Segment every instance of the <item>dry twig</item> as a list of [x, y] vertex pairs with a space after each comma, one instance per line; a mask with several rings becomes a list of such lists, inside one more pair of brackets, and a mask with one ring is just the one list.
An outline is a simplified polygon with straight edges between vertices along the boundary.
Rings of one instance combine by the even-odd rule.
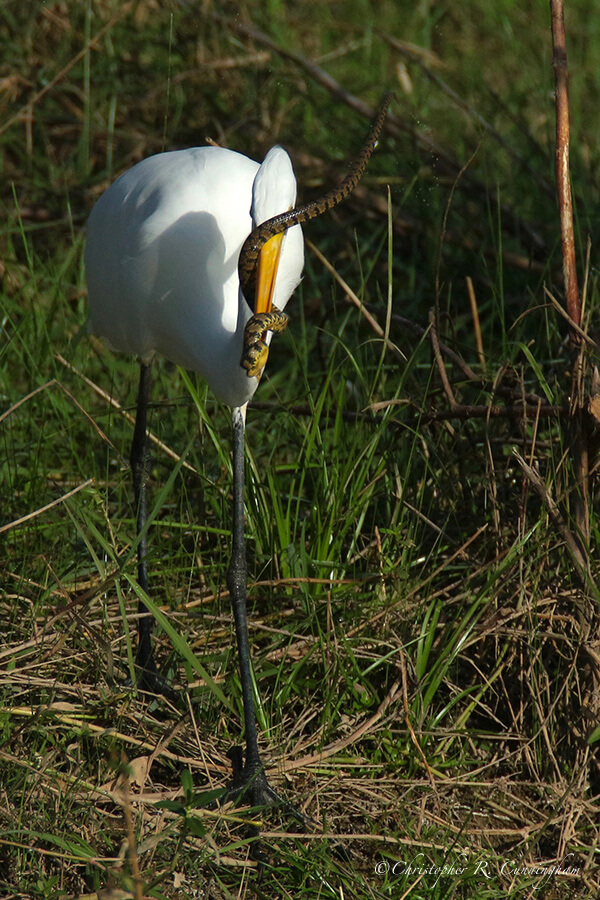
[[550, 0], [556, 96], [556, 140], [555, 157], [564, 283], [567, 313], [574, 326], [570, 328], [570, 340], [574, 355], [571, 384], [571, 433], [575, 472], [579, 490], [574, 502], [575, 518], [585, 545], [589, 539], [589, 461], [587, 429], [583, 413], [585, 368], [584, 343], [581, 338], [580, 329], [582, 322], [581, 300], [578, 287], [575, 248], [572, 199], [570, 183], [569, 156], [570, 127], [569, 120], [568, 77], [564, 15], [564, 0]]

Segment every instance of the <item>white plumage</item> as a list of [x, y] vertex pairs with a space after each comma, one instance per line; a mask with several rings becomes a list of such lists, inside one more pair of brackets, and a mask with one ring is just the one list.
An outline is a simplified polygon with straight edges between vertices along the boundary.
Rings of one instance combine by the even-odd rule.
[[[240, 248], [253, 227], [295, 206], [296, 182], [289, 155], [277, 145], [270, 150], [262, 165], [237, 152], [212, 146], [165, 153], [145, 159], [121, 176], [99, 199], [89, 217], [85, 258], [92, 332], [107, 339], [113, 349], [138, 355], [146, 364], [156, 352], [177, 364], [201, 373], [217, 397], [232, 407], [242, 407], [253, 395], [259, 381], [240, 366], [244, 328], [253, 311], [240, 289], [237, 267]], [[283, 309], [301, 277], [304, 259], [302, 230], [298, 224], [285, 232], [273, 297], [274, 306]]]

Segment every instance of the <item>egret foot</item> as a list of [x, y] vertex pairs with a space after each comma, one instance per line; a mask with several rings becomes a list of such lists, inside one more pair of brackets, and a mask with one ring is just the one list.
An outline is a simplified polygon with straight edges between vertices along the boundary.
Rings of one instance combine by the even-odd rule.
[[315, 823], [311, 819], [282, 797], [270, 784], [266, 776], [262, 762], [258, 759], [244, 762], [242, 747], [234, 746], [226, 753], [232, 763], [233, 777], [224, 800], [236, 803], [244, 801], [251, 807], [277, 807], [305, 826]]
[[135, 663], [136, 678], [138, 690], [144, 694], [161, 695], [172, 703], [178, 703], [180, 699], [180, 692], [172, 686], [168, 679], [161, 675], [156, 666], [153, 656], [142, 665], [139, 660], [139, 653]]
[[[177, 703], [180, 698], [180, 692], [174, 688], [168, 680], [158, 670], [150, 641], [150, 632], [143, 628], [141, 633], [134, 663], [137, 689], [143, 694], [163, 696], [172, 703]], [[131, 687], [131, 679], [126, 679], [125, 685]]]
[[[244, 763], [243, 751], [241, 746], [233, 746], [226, 754], [232, 763], [233, 777], [229, 788], [218, 804], [229, 802], [238, 803], [244, 801], [251, 807], [278, 808], [301, 824], [306, 831], [319, 829], [319, 823], [304, 813], [284, 798], [270, 785], [260, 759]], [[258, 864], [260, 874], [269, 861], [269, 857], [260, 838], [260, 832], [256, 825], [252, 825], [249, 830], [254, 839], [251, 850], [251, 856]], [[332, 842], [332, 849], [336, 856], [343, 861], [350, 861], [350, 854], [344, 846], [334, 838]]]

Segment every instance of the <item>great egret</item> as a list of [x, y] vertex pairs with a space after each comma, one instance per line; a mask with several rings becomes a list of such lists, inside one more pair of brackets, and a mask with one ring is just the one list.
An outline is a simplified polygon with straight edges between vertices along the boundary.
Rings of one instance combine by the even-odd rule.
[[[261, 165], [234, 151], [213, 146], [170, 152], [147, 158], [122, 175], [98, 200], [88, 220], [85, 260], [92, 330], [117, 350], [136, 354], [141, 360], [135, 429], [131, 453], [138, 532], [138, 581], [147, 594], [146, 485], [147, 476], [146, 417], [150, 386], [149, 365], [157, 352], [175, 363], [198, 372], [206, 379], [216, 396], [232, 408], [233, 440], [233, 503], [232, 554], [227, 576], [237, 639], [243, 700], [246, 746], [245, 763], [238, 747], [231, 755], [234, 771], [233, 791], [247, 793], [253, 805], [268, 805], [278, 801], [265, 776], [259, 752], [251, 672], [246, 606], [246, 563], [244, 525], [244, 436], [247, 405], [258, 385], [273, 331], [283, 330], [288, 319], [282, 311], [301, 277], [304, 259], [301, 223], [320, 214], [342, 200], [356, 185], [377, 142], [391, 97], [386, 93], [366, 145], [341, 184], [318, 201], [295, 209], [296, 183], [289, 155], [279, 146], [271, 148]], [[169, 694], [168, 686], [157, 672], [151, 645], [152, 619], [141, 601], [136, 662], [142, 689]]]

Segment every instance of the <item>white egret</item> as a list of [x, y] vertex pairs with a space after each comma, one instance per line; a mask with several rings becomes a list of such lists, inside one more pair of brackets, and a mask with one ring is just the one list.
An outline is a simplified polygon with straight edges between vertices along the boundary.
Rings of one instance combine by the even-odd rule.
[[[244, 524], [244, 435], [247, 404], [256, 390], [265, 364], [272, 332], [283, 330], [287, 321], [283, 308], [300, 280], [304, 261], [301, 223], [334, 206], [355, 187], [376, 144], [390, 101], [386, 94], [366, 145], [342, 183], [319, 201], [295, 209], [296, 183], [290, 159], [282, 147], [271, 148], [261, 165], [236, 152], [214, 146], [165, 153], [144, 160], [122, 175], [98, 200], [88, 221], [85, 261], [92, 329], [115, 349], [137, 355], [141, 361], [136, 420], [131, 455], [138, 530], [138, 583], [148, 593], [145, 532], [148, 455], [146, 444], [146, 417], [150, 386], [149, 365], [156, 352], [177, 364], [201, 373], [217, 397], [232, 408], [233, 436], [233, 504], [232, 555], [227, 577], [236, 632], [243, 699], [246, 747], [245, 762], [237, 748], [231, 755], [234, 769], [233, 791], [247, 793], [253, 805], [269, 805], [279, 800], [267, 782], [259, 753], [251, 671], [246, 608], [246, 566]], [[136, 660], [142, 689], [169, 694], [169, 687], [157, 672], [151, 646], [151, 616], [141, 602]]]

